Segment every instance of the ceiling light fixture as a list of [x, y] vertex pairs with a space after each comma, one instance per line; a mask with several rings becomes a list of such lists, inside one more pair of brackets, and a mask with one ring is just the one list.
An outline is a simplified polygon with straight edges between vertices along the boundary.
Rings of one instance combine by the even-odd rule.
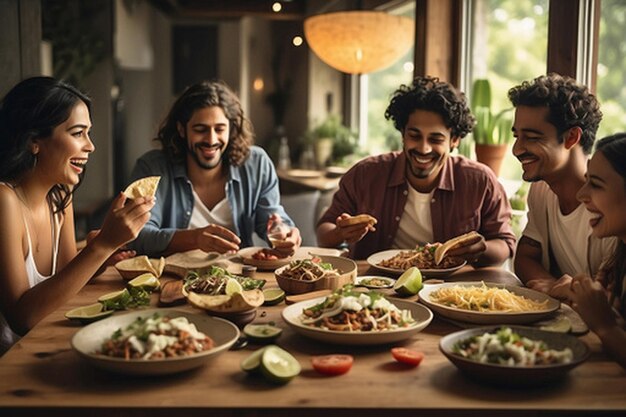
[[337, 70], [351, 74], [363, 74], [387, 68], [408, 52], [414, 42], [415, 25], [412, 19], [405, 17], [392, 15], [381, 11], [360, 11], [335, 12], [317, 15], [307, 18], [304, 24], [305, 37], [309, 45], [316, 55], [324, 62]]

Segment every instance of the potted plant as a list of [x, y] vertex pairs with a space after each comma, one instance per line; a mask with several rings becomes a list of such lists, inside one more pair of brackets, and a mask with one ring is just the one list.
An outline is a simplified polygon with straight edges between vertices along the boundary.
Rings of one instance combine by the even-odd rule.
[[476, 125], [473, 131], [473, 136], [477, 160], [487, 165], [498, 175], [500, 170], [501, 164], [507, 150], [507, 147], [512, 138], [511, 130], [512, 124], [512, 118], [510, 113], [513, 108], [508, 108], [494, 114], [491, 108], [491, 89], [489, 80], [485, 79], [476, 79], [473, 85], [471, 100], [471, 105], [472, 111], [476, 119]]
[[531, 183], [523, 181], [518, 189], [513, 196], [509, 197], [509, 201], [512, 209], [511, 224], [512, 228], [517, 238], [519, 239], [527, 223], [527, 213], [528, 209], [527, 205], [527, 201], [530, 184]]
[[357, 143], [356, 134], [343, 124], [339, 116], [331, 114], [321, 123], [312, 128], [306, 135], [308, 140], [314, 146], [317, 165], [321, 168], [331, 163], [341, 163], [344, 158], [354, 153], [357, 147]]

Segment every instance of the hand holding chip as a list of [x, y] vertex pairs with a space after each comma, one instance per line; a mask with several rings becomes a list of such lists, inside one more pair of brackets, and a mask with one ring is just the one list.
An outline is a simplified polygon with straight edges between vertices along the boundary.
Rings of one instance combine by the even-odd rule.
[[375, 226], [377, 223], [377, 219], [367, 214], [363, 214], [352, 216], [346, 213], [342, 213], [336, 220], [337, 229], [343, 241], [350, 243], [354, 243], [361, 240], [368, 232], [373, 232], [376, 230]]
[[155, 202], [154, 197], [142, 197], [136, 198], [127, 203], [127, 198], [122, 192], [114, 199], [110, 208], [105, 217], [101, 230], [92, 240], [93, 243], [97, 242], [112, 250], [116, 250], [136, 238], [143, 227], [150, 217], [150, 211], [153, 207]]

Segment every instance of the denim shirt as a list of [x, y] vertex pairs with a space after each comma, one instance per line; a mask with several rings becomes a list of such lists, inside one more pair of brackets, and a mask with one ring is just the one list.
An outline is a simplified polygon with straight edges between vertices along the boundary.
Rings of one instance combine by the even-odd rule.
[[[188, 228], [193, 208], [194, 199], [192, 191], [192, 184], [187, 176], [185, 162], [176, 163], [169, 160], [162, 150], [151, 150], [139, 158], [131, 174], [131, 181], [148, 176], [161, 176], [156, 195], [156, 202], [151, 212], [151, 217], [135, 240], [128, 246], [141, 254], [158, 256], [165, 251], [176, 231]], [[269, 217], [274, 213], [278, 213], [285, 223], [294, 226], [293, 222], [280, 204], [279, 182], [273, 164], [263, 149], [253, 146], [246, 161], [239, 167], [229, 166], [229, 173], [225, 189], [225, 193], [232, 210], [235, 232], [241, 239], [240, 247], [252, 246], [252, 235], [255, 231], [262, 239], [267, 241], [266, 228]]]

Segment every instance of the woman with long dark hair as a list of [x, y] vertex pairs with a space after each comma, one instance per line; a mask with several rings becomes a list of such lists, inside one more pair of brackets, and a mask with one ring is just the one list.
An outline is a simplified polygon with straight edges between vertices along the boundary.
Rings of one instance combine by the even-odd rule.
[[601, 340], [606, 351], [614, 357], [626, 369], [626, 336], [624, 319], [626, 315], [626, 295], [625, 291], [626, 269], [626, 133], [620, 133], [605, 138], [597, 143], [595, 154], [589, 162], [585, 185], [578, 191], [578, 198], [594, 216], [590, 222], [594, 236], [601, 237], [614, 236], [618, 238], [617, 248], [609, 264], [605, 266], [594, 280], [590, 276], [580, 275], [574, 278], [571, 285], [570, 301], [575, 309]]
[[73, 192], [80, 184], [88, 158], [95, 148], [89, 136], [91, 99], [72, 86], [48, 77], [34, 77], [22, 81], [9, 91], [0, 104], [0, 348], [1, 355], [39, 321], [58, 308], [79, 291], [118, 248], [135, 238], [150, 216], [149, 211], [154, 203], [153, 198], [139, 198], [125, 204], [126, 198], [121, 193], [114, 201], [106, 217], [102, 228], [79, 254], [75, 242], [72, 200]]

